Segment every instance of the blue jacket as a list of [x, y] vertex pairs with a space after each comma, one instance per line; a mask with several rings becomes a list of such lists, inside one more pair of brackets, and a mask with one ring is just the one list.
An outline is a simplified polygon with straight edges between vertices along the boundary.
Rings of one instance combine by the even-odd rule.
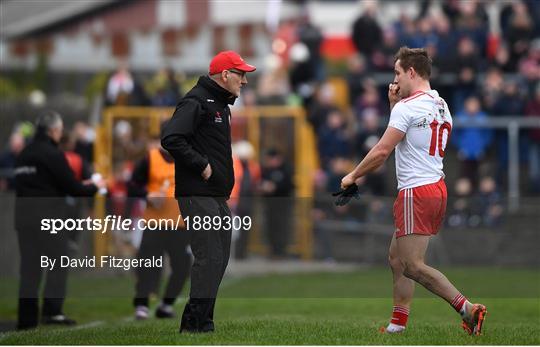
[[[493, 134], [492, 130], [485, 128], [460, 128], [453, 131], [452, 137], [452, 141], [462, 155], [464, 155], [465, 159], [473, 159], [471, 160], [479, 159], [486, 151], [493, 139]], [[467, 119], [469, 123], [484, 123], [489, 121], [488, 115], [483, 112], [479, 112], [473, 115], [468, 115], [466, 112], [462, 111], [455, 116], [459, 119]]]

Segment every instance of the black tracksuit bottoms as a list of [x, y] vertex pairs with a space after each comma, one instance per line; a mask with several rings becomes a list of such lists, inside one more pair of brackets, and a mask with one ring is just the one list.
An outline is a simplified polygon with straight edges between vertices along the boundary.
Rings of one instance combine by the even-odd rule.
[[[166, 253], [168, 254], [171, 270], [162, 299], [163, 304], [172, 305], [181, 292], [184, 285], [189, 276], [189, 272], [191, 264], [191, 257], [187, 251], [188, 241], [188, 233], [184, 230], [144, 230], [142, 239], [137, 258], [146, 258], [159, 257]], [[149, 306], [149, 297], [152, 292], [158, 293], [159, 289], [159, 285], [162, 269], [150, 267], [139, 267], [136, 271], [137, 279], [135, 289], [136, 290], [135, 297], [133, 302], [134, 306]]]
[[[191, 271], [191, 282], [190, 297], [182, 315], [181, 330], [204, 332], [214, 330], [213, 317], [214, 307], [219, 288], [229, 260], [231, 241], [231, 228], [227, 221], [232, 223], [230, 210], [224, 198], [197, 196], [179, 198], [179, 207], [184, 219], [189, 218], [189, 223], [185, 223], [191, 235], [190, 244], [194, 259]], [[210, 224], [203, 223], [203, 217], [210, 217]], [[201, 223], [194, 222], [201, 217]]]
[[[64, 232], [56, 235], [50, 235], [42, 231], [36, 222], [29, 225], [17, 228], [18, 243], [21, 258], [20, 267], [20, 279], [18, 309], [18, 329], [31, 328], [37, 326], [39, 313], [39, 291], [42, 278], [45, 272], [45, 284], [43, 290], [43, 304], [41, 316], [52, 316], [62, 314], [62, 308], [66, 292], [68, 268], [60, 266], [61, 256], [68, 255], [68, 237]], [[55, 260], [55, 265], [53, 270], [41, 268], [41, 255]]]

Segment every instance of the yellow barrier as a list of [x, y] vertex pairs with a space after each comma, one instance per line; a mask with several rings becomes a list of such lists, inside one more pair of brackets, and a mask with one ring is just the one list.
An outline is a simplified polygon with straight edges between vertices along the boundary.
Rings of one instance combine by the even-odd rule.
[[[232, 118], [246, 119], [247, 139], [254, 147], [256, 155], [260, 159], [261, 147], [261, 121], [265, 119], [284, 118], [292, 119], [293, 123], [294, 149], [294, 180], [296, 189], [295, 196], [302, 199], [296, 199], [294, 216], [298, 218], [294, 227], [296, 230], [294, 242], [289, 248], [290, 253], [299, 255], [303, 259], [308, 259], [312, 257], [313, 246], [311, 212], [311, 198], [313, 194], [313, 174], [318, 166], [315, 138], [311, 126], [307, 123], [304, 110], [300, 107], [278, 106], [263, 106], [259, 107], [237, 108], [232, 109]], [[149, 119], [149, 134], [154, 136], [159, 134], [160, 124], [163, 119], [170, 119], [175, 108], [133, 107], [116, 106], [107, 108], [103, 112], [102, 123], [96, 128], [96, 138], [94, 150], [94, 163], [96, 170], [106, 177], [112, 177], [113, 171], [113, 133], [115, 121], [121, 119]], [[94, 252], [96, 256], [108, 255], [108, 238], [97, 233], [94, 242]], [[105, 216], [105, 200], [102, 196], [95, 199], [95, 213], [97, 218]], [[255, 232], [252, 238], [256, 241], [250, 244], [250, 249], [257, 252], [265, 252], [259, 233]], [[276, 139], [278, 143], [284, 139]]]

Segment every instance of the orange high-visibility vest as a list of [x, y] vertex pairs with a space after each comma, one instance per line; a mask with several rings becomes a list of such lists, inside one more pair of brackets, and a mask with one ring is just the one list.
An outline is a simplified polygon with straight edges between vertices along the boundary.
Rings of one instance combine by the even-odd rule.
[[159, 149], [155, 148], [149, 151], [149, 168], [147, 189], [148, 193], [152, 193], [163, 192], [164, 197], [174, 197], [175, 177], [175, 169], [174, 163], [170, 163], [166, 161]]
[[[163, 203], [157, 208], [148, 203], [144, 215], [144, 219], [173, 219], [175, 223], [180, 213], [176, 199], [174, 198], [175, 184], [175, 168], [174, 163], [167, 162], [158, 148], [154, 148], [149, 151], [149, 168], [147, 188], [147, 193], [162, 193], [163, 199]], [[182, 219], [179, 224], [179, 227], [184, 228], [183, 220]]]
[[[231, 193], [230, 197], [234, 199], [239, 198], [240, 194], [240, 187], [244, 172], [244, 168], [243, 167], [240, 159], [233, 157], [233, 164], [235, 179], [235, 184]], [[248, 163], [248, 169], [250, 172], [252, 181], [255, 186], [259, 183], [261, 176], [261, 172], [259, 164], [255, 161], [251, 160]]]

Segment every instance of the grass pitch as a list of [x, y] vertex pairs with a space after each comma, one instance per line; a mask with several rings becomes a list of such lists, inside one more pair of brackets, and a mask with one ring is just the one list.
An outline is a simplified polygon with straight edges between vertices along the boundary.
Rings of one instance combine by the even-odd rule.
[[[449, 305], [418, 286], [406, 332], [399, 335], [383, 335], [378, 332], [379, 327], [387, 324], [391, 309], [391, 277], [388, 269], [371, 269], [346, 273], [328, 273], [285, 275], [270, 275], [225, 281], [215, 312], [216, 332], [211, 334], [178, 334], [178, 320], [158, 320], [154, 318], [141, 322], [132, 320], [131, 298], [133, 281], [130, 277], [101, 279], [76, 277], [71, 279], [70, 295], [65, 305], [65, 311], [81, 323], [75, 328], [42, 327], [28, 332], [8, 332], [0, 334], [0, 345], [76, 344], [110, 345], [123, 344], [159, 344], [196, 345], [204, 344], [267, 345], [443, 345], [536, 345], [540, 344], [540, 275], [538, 270], [454, 269], [444, 270], [448, 277], [474, 301], [482, 302], [489, 308], [483, 336], [470, 337], [461, 329], [459, 317]], [[0, 317], [2, 321], [16, 319], [16, 281], [3, 280], [0, 302]], [[176, 307], [179, 314], [182, 309], [182, 300]]]

